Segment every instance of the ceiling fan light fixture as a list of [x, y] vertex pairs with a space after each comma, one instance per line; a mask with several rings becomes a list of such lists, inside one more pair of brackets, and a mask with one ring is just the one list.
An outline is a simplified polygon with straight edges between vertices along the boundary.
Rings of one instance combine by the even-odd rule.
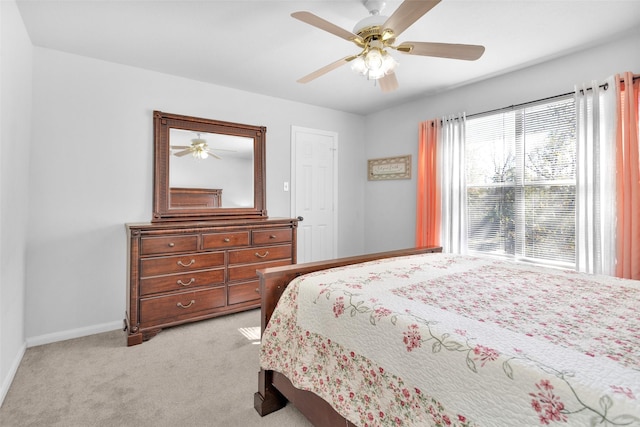
[[209, 156], [207, 152], [203, 150], [196, 150], [198, 151], [194, 151], [193, 156], [197, 159], [205, 159]]
[[376, 72], [382, 69], [384, 63], [383, 56], [383, 51], [378, 48], [374, 48], [365, 53], [364, 60], [365, 66], [368, 70]]
[[198, 138], [191, 139], [192, 145], [192, 154], [194, 158], [199, 159], [206, 159], [209, 155], [207, 151], [208, 147], [205, 139], [200, 138], [200, 136], [198, 133]]
[[395, 70], [398, 64], [394, 58], [383, 49], [376, 47], [369, 49], [365, 54], [358, 57], [352, 61], [352, 70], [366, 77], [370, 80], [374, 80], [382, 78]]
[[352, 60], [351, 65], [351, 69], [357, 73], [360, 74], [365, 75], [367, 71], [364, 61], [365, 60], [361, 57], [363, 56], [359, 56]]

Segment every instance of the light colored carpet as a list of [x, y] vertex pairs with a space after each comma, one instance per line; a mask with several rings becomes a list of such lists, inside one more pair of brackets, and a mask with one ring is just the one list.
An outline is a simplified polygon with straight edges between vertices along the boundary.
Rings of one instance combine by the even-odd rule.
[[251, 334], [260, 324], [258, 309], [245, 312], [167, 329], [141, 345], [126, 347], [125, 332], [116, 331], [30, 348], [26, 352], [0, 411], [0, 426], [62, 426], [67, 427], [110, 426], [249, 426], [282, 427], [311, 425], [292, 405], [262, 418], [253, 408], [253, 394], [257, 391], [259, 346]]

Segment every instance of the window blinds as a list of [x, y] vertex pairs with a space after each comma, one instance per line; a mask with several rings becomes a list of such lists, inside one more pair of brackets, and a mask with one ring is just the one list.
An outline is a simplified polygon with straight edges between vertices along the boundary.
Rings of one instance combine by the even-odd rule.
[[468, 246], [470, 252], [481, 252], [550, 264], [575, 265], [576, 124], [574, 98], [569, 96], [527, 106], [467, 119], [466, 137], [468, 224]]

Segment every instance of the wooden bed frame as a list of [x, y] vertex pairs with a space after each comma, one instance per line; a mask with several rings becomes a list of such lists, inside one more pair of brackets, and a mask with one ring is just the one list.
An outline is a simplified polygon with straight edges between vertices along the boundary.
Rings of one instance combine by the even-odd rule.
[[[330, 427], [339, 426], [356, 427], [340, 415], [323, 399], [311, 392], [298, 389], [294, 387], [286, 376], [278, 372], [261, 369], [259, 373], [258, 390], [254, 395], [254, 407], [259, 414], [263, 416], [283, 408], [289, 400], [315, 427]], [[422, 247], [343, 258], [325, 261], [262, 269], [257, 271], [260, 281], [261, 307], [261, 331], [263, 333], [280, 297], [290, 282], [295, 278], [301, 275], [320, 270], [387, 258], [418, 254], [441, 252], [442, 247]]]

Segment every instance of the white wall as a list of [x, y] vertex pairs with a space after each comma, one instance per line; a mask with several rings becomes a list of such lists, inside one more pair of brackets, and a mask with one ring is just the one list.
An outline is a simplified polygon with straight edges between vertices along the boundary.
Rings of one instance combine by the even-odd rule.
[[24, 322], [25, 312], [25, 289], [27, 209], [28, 170], [30, 137], [32, 52], [31, 44], [14, 1], [0, 1], [0, 403], [2, 402], [21, 359], [25, 348]]
[[364, 168], [352, 168], [360, 161], [363, 150], [363, 117], [249, 93], [42, 48], [34, 48], [34, 85], [32, 154], [29, 191], [31, 207], [29, 221], [26, 310], [26, 335], [29, 346], [121, 327], [126, 299], [126, 255], [125, 222], [149, 222], [152, 213], [153, 145], [152, 110], [267, 126], [267, 208], [270, 217], [288, 217], [290, 213], [290, 193], [283, 191], [283, 181], [290, 181], [290, 127], [294, 125], [339, 132], [339, 210], [339, 256], [363, 253]]
[[[366, 159], [411, 154], [413, 163], [412, 180], [366, 182], [365, 251], [372, 252], [415, 246], [416, 172], [416, 163], [419, 123], [426, 120], [460, 112], [472, 114], [571, 92], [575, 85], [594, 80], [603, 81], [606, 77], [625, 71], [640, 72], [640, 28], [623, 35], [617, 40], [534, 66], [412, 102], [367, 116], [366, 121]], [[451, 66], [464, 66], [453, 61]]]

